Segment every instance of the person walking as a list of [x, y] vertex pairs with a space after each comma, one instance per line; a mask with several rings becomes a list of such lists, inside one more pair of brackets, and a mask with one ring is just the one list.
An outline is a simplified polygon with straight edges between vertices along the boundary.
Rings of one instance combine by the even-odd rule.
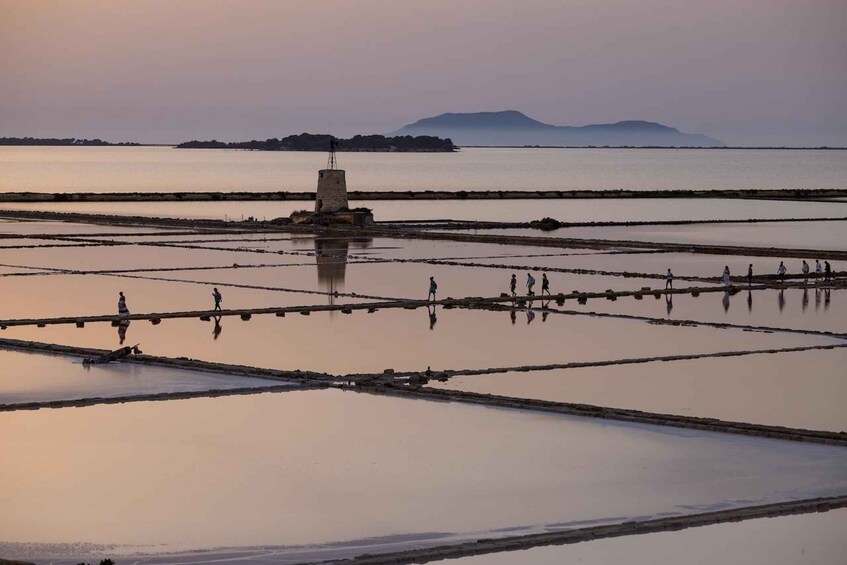
[[831, 266], [827, 259], [824, 262], [824, 280], [828, 282], [831, 278]]
[[666, 281], [666, 285], [665, 289], [673, 289], [673, 274], [670, 268], [667, 269]]
[[130, 314], [129, 310], [128, 310], [125, 297], [122, 291], [119, 292], [118, 307], [119, 317], [128, 317]]
[[542, 275], [542, 287], [541, 291], [543, 296], [546, 291], [547, 295], [551, 295], [549, 288], [549, 281], [547, 276], [544, 272]]
[[515, 274], [513, 273], [511, 276], [510, 284], [510, 288], [511, 294], [514, 297], [516, 294], [517, 279]]
[[429, 291], [427, 299], [433, 301], [437, 300], [436, 299], [437, 284], [432, 275], [430, 278]]
[[722, 277], [723, 284], [726, 288], [727, 287], [731, 286], [731, 282], [730, 271], [728, 266], [725, 266]]
[[804, 277], [804, 282], [807, 282], [809, 274], [810, 269], [809, 264], [805, 261], [807, 260], [803, 260], [801, 270]]
[[527, 286], [527, 295], [530, 296], [534, 296], [533, 288], [535, 283], [535, 280], [531, 273], [528, 272], [527, 275], [526, 288]]
[[214, 300], [214, 309], [215, 311], [219, 311], [221, 310], [221, 306], [222, 296], [218, 289], [214, 287], [212, 295]]
[[777, 273], [780, 278], [780, 283], [784, 285], [785, 279], [786, 268], [783, 261], [781, 261], [778, 268]]
[[748, 287], [752, 285], [753, 277], [753, 265], [749, 264], [748, 268], [747, 277]]
[[816, 259], [815, 273], [816, 277], [817, 278], [821, 278], [820, 277], [822, 273], [822, 267], [819, 259]]

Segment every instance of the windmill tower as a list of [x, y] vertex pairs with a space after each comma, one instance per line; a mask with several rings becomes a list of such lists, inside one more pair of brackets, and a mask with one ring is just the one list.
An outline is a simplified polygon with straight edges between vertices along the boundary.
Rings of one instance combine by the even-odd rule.
[[316, 195], [315, 212], [335, 212], [348, 209], [348, 204], [345, 171], [337, 168], [336, 152], [337, 141], [334, 137], [330, 137], [330, 145], [327, 168], [319, 171], [319, 175]]

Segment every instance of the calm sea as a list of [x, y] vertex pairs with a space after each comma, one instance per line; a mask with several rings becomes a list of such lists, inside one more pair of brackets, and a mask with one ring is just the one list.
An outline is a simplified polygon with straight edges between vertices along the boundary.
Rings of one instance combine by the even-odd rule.
[[[847, 188], [847, 151], [765, 150], [550, 149], [472, 148], [450, 154], [340, 153], [339, 166], [347, 170], [349, 190], [520, 190], [613, 189], [647, 190], [664, 189], [774, 189]], [[318, 170], [326, 166], [326, 154], [309, 152], [265, 152], [222, 150], [194, 150], [159, 147], [0, 147], [0, 191], [68, 192], [191, 191], [313, 191]]]

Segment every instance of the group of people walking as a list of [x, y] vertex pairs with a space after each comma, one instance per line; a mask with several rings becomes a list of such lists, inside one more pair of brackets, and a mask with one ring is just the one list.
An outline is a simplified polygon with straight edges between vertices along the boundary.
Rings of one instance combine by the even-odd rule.
[[[832, 269], [830, 263], [825, 259], [822, 266], [820, 260], [815, 260], [815, 278], [821, 278], [825, 281], [831, 280], [832, 274]], [[731, 273], [728, 265], [724, 267], [721, 279], [724, 286], [728, 287], [732, 286]], [[776, 273], [781, 283], [785, 283], [785, 278], [787, 271], [784, 261], [780, 261]], [[666, 276], [666, 289], [672, 289], [673, 285], [674, 275], [669, 267]], [[801, 271], [806, 280], [810, 274], [810, 266], [806, 260], [802, 260]], [[749, 263], [746, 277], [748, 286], [752, 285], [753, 281], [753, 265]]]
[[[528, 272], [526, 282], [527, 296], [535, 296], [534, 289], [536, 281], [531, 272]], [[542, 273], [541, 295], [551, 295], [549, 284], [549, 280], [546, 273]], [[516, 296], [517, 288], [517, 279], [516, 274], [512, 273], [509, 287], [512, 296]]]

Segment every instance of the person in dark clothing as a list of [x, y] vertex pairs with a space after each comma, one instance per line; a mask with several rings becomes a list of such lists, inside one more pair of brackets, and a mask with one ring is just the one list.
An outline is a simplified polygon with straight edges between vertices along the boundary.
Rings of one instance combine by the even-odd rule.
[[542, 285], [541, 292], [542, 296], [543, 296], [545, 292], [549, 295], [551, 294], [549, 288], [549, 281], [545, 272], [542, 275]]
[[752, 286], [753, 272], [753, 265], [749, 264], [748, 268], [747, 277], [748, 286]]
[[668, 268], [666, 278], [666, 289], [673, 289], [673, 274], [670, 268]]
[[510, 285], [510, 289], [512, 297], [516, 295], [516, 293], [517, 279], [515, 274], [513, 273], [511, 276]]
[[436, 299], [437, 283], [431, 275], [430, 280], [429, 291], [427, 300], [435, 301]]
[[214, 288], [213, 291], [212, 295], [215, 303], [214, 308], [215, 311], [220, 311], [221, 309], [222, 294], [219, 292], [217, 288]]
[[832, 271], [831, 270], [831, 266], [827, 259], [824, 262], [824, 280], [828, 282], [831, 278]]

